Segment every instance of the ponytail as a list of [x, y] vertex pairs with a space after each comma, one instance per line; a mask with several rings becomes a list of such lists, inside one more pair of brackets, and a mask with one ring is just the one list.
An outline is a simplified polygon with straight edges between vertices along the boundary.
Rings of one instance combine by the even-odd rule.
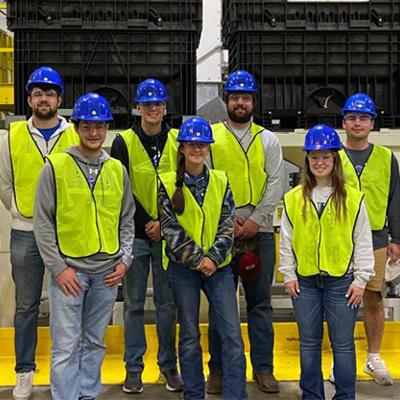
[[172, 198], [172, 204], [174, 212], [178, 215], [182, 215], [184, 211], [185, 207], [185, 203], [183, 191], [184, 176], [185, 168], [185, 160], [184, 156], [180, 151], [182, 144], [179, 145], [177, 156], [177, 167], [176, 174], [177, 176], [175, 185], [176, 189]]

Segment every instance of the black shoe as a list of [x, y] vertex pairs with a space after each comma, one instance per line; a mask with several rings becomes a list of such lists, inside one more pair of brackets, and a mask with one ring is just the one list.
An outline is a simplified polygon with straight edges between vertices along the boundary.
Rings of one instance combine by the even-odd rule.
[[183, 390], [183, 382], [181, 377], [176, 368], [171, 368], [173, 369], [166, 370], [161, 372], [161, 379], [166, 382], [165, 383], [166, 390], [170, 391], [171, 392], [182, 392]]
[[142, 372], [138, 371], [127, 371], [125, 380], [124, 384], [122, 388], [123, 392], [137, 394], [143, 392], [143, 388], [142, 377], [141, 379]]

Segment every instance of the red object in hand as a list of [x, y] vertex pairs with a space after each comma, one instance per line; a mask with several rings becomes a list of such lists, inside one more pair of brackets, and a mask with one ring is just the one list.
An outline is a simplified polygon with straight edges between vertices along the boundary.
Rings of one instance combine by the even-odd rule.
[[245, 252], [241, 257], [238, 263], [238, 273], [242, 280], [243, 281], [253, 281], [259, 279], [261, 271], [261, 262], [260, 257], [256, 254], [252, 252]]

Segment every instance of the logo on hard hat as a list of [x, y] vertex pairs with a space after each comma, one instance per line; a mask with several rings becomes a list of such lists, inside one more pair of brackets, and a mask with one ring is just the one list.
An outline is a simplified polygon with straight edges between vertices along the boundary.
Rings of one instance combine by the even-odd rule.
[[148, 92], [148, 96], [152, 96], [154, 94], [152, 92]]
[[91, 113], [93, 116], [97, 115], [97, 113], [94, 109]]

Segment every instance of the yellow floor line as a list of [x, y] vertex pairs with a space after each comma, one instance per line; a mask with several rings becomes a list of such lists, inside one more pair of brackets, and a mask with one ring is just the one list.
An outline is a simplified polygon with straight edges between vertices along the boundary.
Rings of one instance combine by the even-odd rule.
[[[275, 323], [274, 327], [275, 331], [275, 350], [274, 354], [275, 374], [278, 380], [290, 381], [299, 379], [300, 367], [298, 347], [299, 343], [296, 323]], [[113, 326], [108, 329], [106, 338], [107, 354], [102, 370], [102, 383], [107, 384], [121, 384], [125, 375], [123, 359], [123, 328]], [[15, 382], [13, 344], [13, 328], [0, 328], [0, 386], [12, 386]], [[385, 334], [382, 349], [382, 355], [390, 371], [395, 379], [400, 379], [400, 350], [398, 338], [400, 334], [400, 323], [391, 322], [385, 324]], [[37, 351], [37, 369], [34, 381], [35, 385], [49, 385], [49, 359], [50, 341], [48, 328], [39, 328], [39, 341]], [[149, 350], [144, 357], [145, 367], [143, 377], [144, 383], [154, 383], [158, 381], [159, 372], [156, 361], [157, 343], [155, 326], [150, 325], [145, 327]], [[366, 346], [365, 335], [362, 324], [358, 323], [356, 328], [357, 368], [357, 378], [361, 380], [370, 379], [367, 375], [362, 372], [366, 354]], [[332, 361], [328, 337], [325, 334], [323, 346], [323, 366], [324, 378], [328, 377]], [[242, 328], [247, 360], [247, 378], [251, 381], [252, 374], [249, 356], [249, 347], [246, 324], [243, 324]], [[201, 325], [204, 366], [205, 373], [209, 373], [206, 363], [209, 357], [207, 352], [207, 325]]]

